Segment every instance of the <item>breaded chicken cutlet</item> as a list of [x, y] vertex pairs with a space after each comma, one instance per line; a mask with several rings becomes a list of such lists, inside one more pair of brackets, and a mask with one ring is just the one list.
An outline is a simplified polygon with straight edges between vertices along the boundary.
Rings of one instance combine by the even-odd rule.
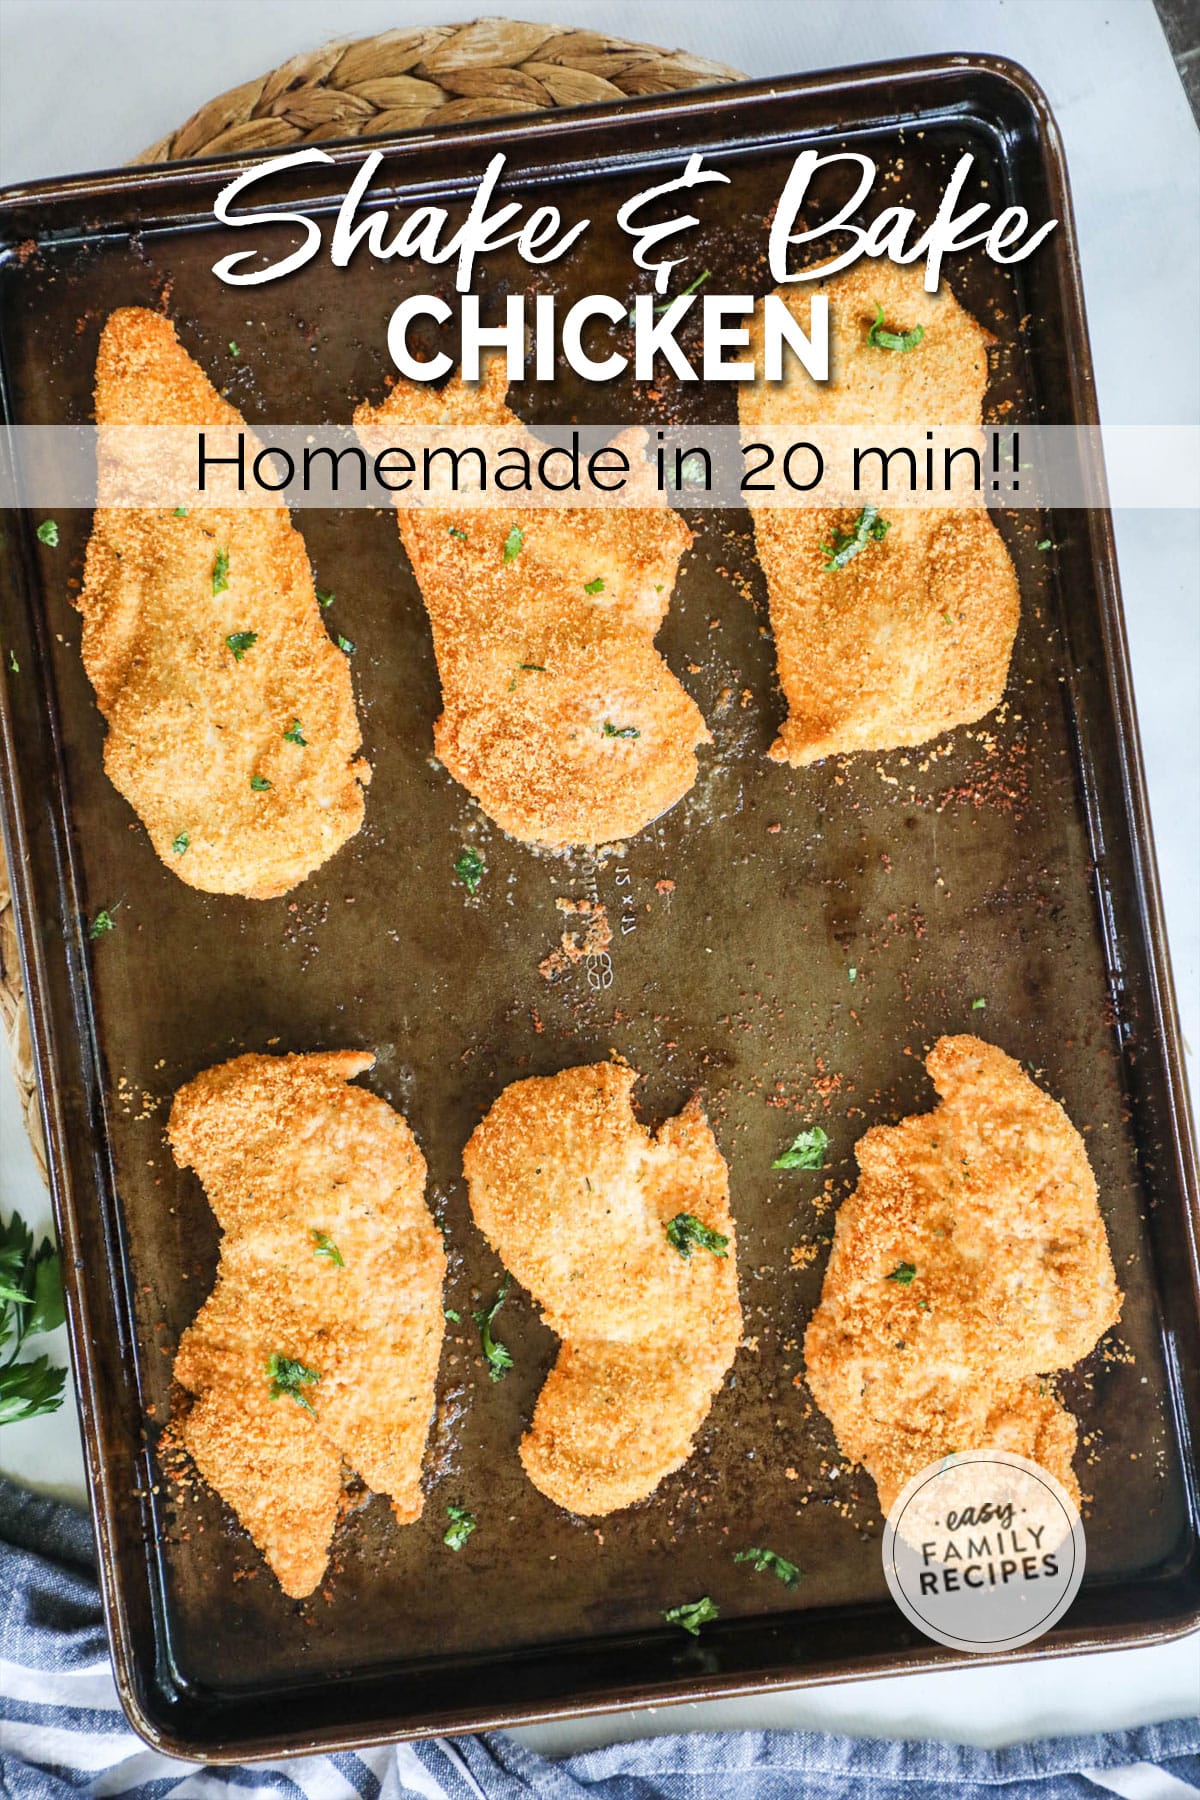
[[[608, 510], [555, 505], [521, 509], [397, 508], [399, 532], [430, 618], [444, 709], [433, 729], [439, 759], [496, 823], [518, 840], [548, 846], [594, 846], [633, 835], [678, 802], [697, 779], [696, 746], [711, 741], [702, 715], [653, 645], [668, 610], [678, 565], [692, 534], [658, 491], [643, 449], [646, 433], [635, 429], [613, 440], [631, 465], [626, 490], [636, 504]], [[381, 406], [360, 405], [354, 422], [365, 443], [386, 443], [396, 427], [464, 429], [503, 428], [503, 442], [523, 447], [534, 458], [545, 449], [507, 407], [505, 366], [496, 358], [478, 385], [455, 378], [441, 391], [398, 380]]]
[[205, 1480], [223, 1497], [259, 1548], [288, 1596], [310, 1594], [323, 1577], [349, 1467], [374, 1491], [388, 1496], [400, 1524], [413, 1523], [422, 1513], [421, 1464], [434, 1408], [434, 1389], [444, 1330], [442, 1298], [446, 1261], [442, 1238], [423, 1200], [427, 1166], [405, 1120], [380, 1098], [347, 1083], [373, 1065], [372, 1055], [348, 1051], [285, 1056], [245, 1055], [203, 1072], [176, 1094], [167, 1130], [176, 1163], [197, 1173], [222, 1230], [220, 1264], [213, 1292], [181, 1340], [173, 1372], [192, 1399], [178, 1423], [178, 1435]]
[[[779, 675], [789, 713], [769, 754], [797, 766], [836, 754], [919, 745], [949, 729], [984, 717], [1002, 698], [1019, 615], [1019, 586], [1005, 547], [983, 504], [889, 506], [886, 493], [865, 489], [848, 508], [770, 506], [752, 500], [758, 558], [766, 576]], [[740, 424], [746, 440], [775, 432], [787, 441], [826, 429], [870, 427], [870, 442], [913, 449], [923, 473], [927, 428], [960, 427], [957, 442], [968, 443], [982, 419], [989, 335], [947, 290], [925, 292], [922, 266], [903, 267], [883, 259], [859, 264], [825, 281], [785, 287], [776, 292], [807, 331], [813, 292], [830, 299], [830, 380], [818, 384], [796, 363], [783, 382], [745, 384], [739, 391]], [[870, 342], [873, 327], [898, 340], [922, 335], [905, 350]], [[896, 462], [889, 473], [893, 491], [907, 473]], [[761, 356], [761, 311], [751, 332]], [[963, 479], [966, 463], [954, 464], [955, 479]]]
[[910, 1479], [933, 1461], [958, 1452], [996, 1448], [1027, 1457], [1049, 1471], [1078, 1502], [1072, 1466], [1077, 1424], [1040, 1379], [1080, 1361], [1119, 1317], [1121, 1302], [1085, 1143], [1062, 1109], [1005, 1053], [973, 1036], [940, 1038], [925, 1062], [941, 1101], [932, 1111], [869, 1130], [857, 1146], [859, 1186], [840, 1208], [820, 1303], [804, 1338], [807, 1376], [815, 1400], [832, 1422], [842, 1454], [869, 1470], [885, 1512]]
[[474, 1219], [504, 1263], [540, 1303], [545, 1321], [564, 1341], [540, 1395], [519, 1455], [533, 1484], [557, 1505], [580, 1515], [601, 1516], [648, 1497], [664, 1477], [682, 1465], [735, 1356], [742, 1329], [727, 1169], [697, 1097], [653, 1136], [636, 1120], [630, 1100], [637, 1073], [620, 1064], [600, 1063], [512, 1084], [501, 1094], [466, 1146], [463, 1159]]
[[[96, 420], [101, 429], [98, 503], [78, 606], [83, 616], [82, 657], [108, 727], [103, 760], [109, 777], [139, 815], [161, 860], [185, 882], [204, 891], [267, 899], [285, 893], [323, 863], [361, 826], [369, 767], [359, 756], [360, 736], [347, 660], [325, 631], [304, 544], [285, 507], [200, 504], [184, 509], [113, 504], [131, 478], [132, 447], [104, 436], [105, 426], [245, 428], [239, 413], [222, 399], [180, 343], [169, 319], [139, 308], [114, 311], [102, 331], [96, 369]], [[247, 433], [248, 457], [262, 447]]]

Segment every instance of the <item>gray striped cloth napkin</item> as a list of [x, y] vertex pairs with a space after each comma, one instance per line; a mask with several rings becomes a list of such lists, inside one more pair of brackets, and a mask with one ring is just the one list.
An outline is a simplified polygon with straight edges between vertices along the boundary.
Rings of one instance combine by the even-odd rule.
[[83, 1513], [0, 1481], [0, 1800], [270, 1800], [644, 1800], [1059, 1800], [1115, 1794], [1133, 1800], [1200, 1800], [1200, 1718], [1126, 1732], [1050, 1740], [989, 1752], [939, 1743], [860, 1740], [815, 1733], [741, 1732], [664, 1737], [622, 1744], [551, 1763], [502, 1734], [438, 1739], [233, 1768], [179, 1762], [151, 1750], [132, 1732], [120, 1710], [109, 1663], [96, 1582], [90, 1524]]

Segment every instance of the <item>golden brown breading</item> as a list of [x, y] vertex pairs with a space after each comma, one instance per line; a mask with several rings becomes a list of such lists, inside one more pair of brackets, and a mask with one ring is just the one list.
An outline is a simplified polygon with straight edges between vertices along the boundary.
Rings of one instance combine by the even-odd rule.
[[[444, 709], [434, 728], [435, 753], [494, 821], [519, 840], [551, 846], [595, 845], [633, 835], [679, 801], [697, 779], [696, 745], [711, 741], [702, 715], [654, 647], [690, 532], [657, 489], [642, 450], [646, 434], [632, 430], [614, 441], [631, 461], [628, 491], [639, 503], [628, 508], [397, 509], [399, 531], [430, 617]], [[354, 422], [366, 442], [383, 444], [395, 427], [503, 428], [503, 439], [538, 454], [544, 447], [505, 406], [505, 366], [496, 358], [480, 384], [468, 386], [457, 378], [440, 391], [398, 380], [381, 406], [360, 405]], [[512, 531], [520, 534], [520, 549], [505, 558]]]
[[[754, 506], [756, 545], [767, 581], [780, 678], [790, 712], [770, 755], [800, 766], [840, 753], [914, 745], [987, 714], [1002, 697], [1020, 610], [1016, 576], [1001, 538], [982, 505], [941, 508], [889, 505], [884, 493], [865, 490], [846, 508]], [[830, 380], [817, 384], [795, 363], [786, 382], [745, 384], [739, 392], [740, 421], [747, 441], [773, 431], [793, 439], [821, 429], [871, 426], [872, 440], [887, 448], [912, 445], [923, 473], [926, 428], [978, 426], [987, 385], [987, 334], [948, 291], [925, 293], [921, 266], [902, 267], [885, 260], [861, 263], [828, 281], [778, 289], [778, 295], [807, 330], [812, 290], [829, 295], [831, 319]], [[863, 502], [879, 503], [888, 529], [839, 569], [828, 571], [823, 546], [853, 532]], [[892, 332], [924, 327], [924, 339], [908, 352], [877, 349], [866, 342], [879, 305]], [[761, 312], [751, 337], [761, 356]], [[899, 464], [892, 464], [891, 488], [899, 484]]]
[[[683, 1463], [734, 1357], [741, 1335], [733, 1222], [729, 1203], [728, 1172], [697, 1097], [653, 1136], [636, 1120], [630, 1099], [637, 1074], [619, 1063], [600, 1063], [514, 1083], [501, 1094], [463, 1151], [474, 1219], [517, 1279], [540, 1301], [547, 1324], [564, 1339], [520, 1451], [525, 1469], [538, 1489], [565, 1509], [588, 1516], [604, 1515], [648, 1496], [663, 1478]], [[666, 1225], [686, 1213], [729, 1241], [724, 1255], [696, 1245], [687, 1258], [667, 1240]]]
[[932, 1111], [869, 1130], [856, 1147], [861, 1180], [840, 1209], [821, 1301], [805, 1336], [809, 1388], [833, 1424], [843, 1455], [867, 1466], [885, 1511], [912, 1476], [941, 1456], [969, 1450], [1000, 1447], [1039, 1462], [1078, 1499], [1072, 1466], [1077, 1424], [1038, 1378], [1075, 1364], [1118, 1319], [1121, 1302], [1084, 1142], [1062, 1109], [1006, 1053], [970, 1035], [939, 1039], [925, 1062], [941, 1101]]
[[[296, 1598], [313, 1591], [324, 1571], [343, 1486], [343, 1459], [373, 1491], [387, 1494], [399, 1523], [413, 1522], [423, 1510], [420, 1475], [444, 1330], [442, 1298], [446, 1261], [442, 1239], [423, 1201], [426, 1164], [405, 1120], [380, 1098], [346, 1083], [373, 1065], [370, 1054], [348, 1051], [275, 1057], [247, 1055], [207, 1070], [177, 1093], [167, 1129], [177, 1163], [195, 1168], [222, 1228], [221, 1261], [213, 1293], [181, 1340], [174, 1375], [196, 1399], [181, 1421], [180, 1436], [204, 1477], [225, 1499], [259, 1546], [286, 1592]], [[273, 1354], [291, 1358], [320, 1376], [299, 1386], [312, 1411], [286, 1393], [272, 1400], [268, 1363]]]
[[[305, 547], [284, 506], [194, 505], [180, 518], [173, 509], [108, 505], [129, 477], [129, 449], [102, 437], [98, 503], [78, 606], [83, 615], [83, 659], [108, 728], [105, 770], [142, 820], [160, 857], [184, 882], [206, 891], [269, 898], [287, 892], [327, 859], [360, 828], [369, 767], [358, 755], [360, 735], [347, 659], [325, 632]], [[139, 308], [114, 311], [102, 332], [96, 370], [96, 414], [99, 427], [199, 425], [243, 429], [243, 423], [180, 344], [170, 320]], [[257, 635], [238, 659], [226, 639], [243, 632]], [[262, 446], [247, 433], [248, 458]]]

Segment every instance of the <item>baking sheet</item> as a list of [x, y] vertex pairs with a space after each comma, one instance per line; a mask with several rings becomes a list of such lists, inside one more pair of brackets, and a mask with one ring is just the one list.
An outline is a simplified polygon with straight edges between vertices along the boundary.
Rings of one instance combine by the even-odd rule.
[[[10, 827], [51, 1124], [60, 1225], [74, 1269], [72, 1315], [118, 1672], [136, 1723], [159, 1742], [203, 1756], [239, 1754], [953, 1660], [915, 1636], [885, 1596], [873, 1484], [844, 1465], [802, 1382], [801, 1336], [818, 1293], [836, 1202], [853, 1183], [853, 1143], [867, 1126], [932, 1103], [919, 1055], [940, 1032], [975, 1029], [1033, 1067], [1087, 1135], [1126, 1305], [1121, 1325], [1061, 1388], [1079, 1419], [1090, 1567], [1082, 1596], [1043, 1651], [1182, 1630], [1197, 1614], [1196, 1546], [1181, 1448], [1188, 1372], [1196, 1373], [1194, 1271], [1186, 1233], [1186, 1135], [1103, 515], [1000, 518], [1022, 581], [1023, 619], [1003, 708], [926, 749], [789, 770], [765, 760], [782, 708], [748, 514], [701, 514], [660, 646], [715, 732], [693, 794], [631, 844], [602, 858], [540, 854], [504, 839], [431, 758], [438, 689], [425, 614], [388, 513], [297, 514], [335, 628], [350, 636], [372, 781], [363, 833], [286, 900], [262, 904], [196, 894], [165, 869], [101, 769], [102, 724], [82, 670], [67, 583], [79, 578], [89, 519], [63, 515], [56, 552], [35, 545], [28, 518], [6, 517], [3, 635], [21, 664], [6, 684]], [[215, 1495], [177, 1492], [157, 1455], [176, 1341], [212, 1284], [217, 1231], [196, 1180], [175, 1170], [161, 1134], [173, 1090], [200, 1069], [242, 1051], [345, 1046], [376, 1049], [370, 1085], [408, 1116], [430, 1164], [430, 1199], [450, 1239], [449, 1327], [424, 1520], [400, 1531], [378, 1497], [349, 1514], [323, 1591], [304, 1604], [286, 1600]], [[748, 1339], [686, 1465], [644, 1506], [592, 1524], [565, 1517], [527, 1483], [514, 1452], [557, 1344], [518, 1291], [500, 1316], [517, 1367], [502, 1384], [487, 1380], [469, 1311], [496, 1292], [500, 1267], [472, 1226], [460, 1173], [461, 1144], [502, 1085], [613, 1051], [642, 1070], [641, 1114], [655, 1124], [700, 1088], [730, 1167]], [[1063, 211], [1053, 131], [1019, 76], [948, 60], [593, 111], [587, 119], [459, 131], [388, 153], [397, 206], [469, 186], [502, 143], [519, 198], [553, 192], [594, 227], [554, 280], [572, 298], [631, 274], [625, 241], [606, 223], [654, 164], [706, 146], [736, 182], [708, 197], [693, 260], [719, 292], [767, 288], [763, 219], [801, 142], [845, 136], [899, 170], [890, 198], [925, 206], [964, 147], [1035, 217]], [[407, 290], [438, 291], [438, 275], [361, 262], [250, 292], [221, 288], [208, 271], [239, 239], [207, 218], [230, 164], [86, 180], [4, 202], [0, 340], [7, 417], [22, 424], [87, 420], [98, 330], [115, 305], [168, 303], [185, 345], [253, 425], [305, 415], [338, 420], [384, 388], [386, 317]], [[1089, 422], [1090, 380], [1067, 228], [1012, 283], [988, 263], [954, 259], [950, 284], [1001, 340], [988, 401], [1036, 422]], [[735, 417], [733, 390], [595, 388], [567, 379], [514, 401], [528, 420]], [[586, 963], [552, 984], [538, 970], [566, 924], [557, 898], [600, 900], [615, 930], [611, 987]], [[772, 1173], [770, 1163], [802, 1125], [820, 1122], [832, 1139], [826, 1175]], [[661, 1609], [709, 1591], [723, 1615], [695, 1644], [662, 1626]], [[732, 1560], [734, 1550], [765, 1541], [805, 1569], [794, 1594]], [[471, 1506], [481, 1527], [458, 1556], [440, 1545], [447, 1502]], [[453, 860], [470, 842], [488, 865], [476, 900], [453, 879]], [[479, 291], [537, 287], [522, 264], [493, 258]], [[338, 170], [296, 180], [295, 197], [320, 208], [345, 185]], [[80, 927], [99, 907], [117, 907], [117, 930], [90, 946]]]

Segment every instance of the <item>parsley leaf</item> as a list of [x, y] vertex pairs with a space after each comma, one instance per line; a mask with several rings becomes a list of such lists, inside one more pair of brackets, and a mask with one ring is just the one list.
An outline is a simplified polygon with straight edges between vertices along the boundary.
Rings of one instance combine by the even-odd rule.
[[868, 505], [861, 509], [852, 530], [848, 533], [839, 528], [834, 531], [834, 541], [830, 544], [822, 543], [821, 548], [828, 558], [824, 566], [826, 572], [836, 572], [842, 569], [872, 541], [882, 541], [890, 527], [888, 522], [880, 517], [878, 506]]
[[90, 939], [94, 940], [115, 929], [115, 921], [113, 917], [116, 907], [109, 909], [100, 909], [96, 914], [89, 927], [88, 934]]
[[472, 1317], [481, 1334], [481, 1348], [489, 1369], [491, 1379], [495, 1382], [501, 1380], [513, 1365], [513, 1359], [506, 1346], [496, 1341], [491, 1333], [491, 1324], [506, 1300], [511, 1281], [511, 1274], [506, 1274], [498, 1294], [491, 1306], [473, 1311]]
[[790, 1170], [798, 1168], [817, 1170], [825, 1168], [825, 1154], [829, 1141], [827, 1133], [819, 1125], [800, 1131], [786, 1151], [772, 1163], [772, 1169]]
[[184, 854], [190, 846], [190, 837], [187, 832], [182, 831], [173, 839], [171, 847], [173, 852], [178, 855]]
[[228, 346], [230, 353], [235, 358], [239, 357], [240, 353], [239, 347], [236, 341], [230, 339]]
[[772, 1573], [789, 1589], [796, 1588], [801, 1578], [801, 1571], [798, 1566], [769, 1549], [753, 1547], [736, 1553], [734, 1559], [738, 1563], [750, 1562], [757, 1572]]
[[722, 1258], [727, 1255], [728, 1237], [705, 1226], [696, 1216], [689, 1213], [681, 1212], [671, 1219], [665, 1226], [667, 1241], [685, 1260], [690, 1258], [693, 1247], [703, 1248]]
[[212, 571], [211, 580], [212, 593], [214, 597], [220, 593], [228, 589], [229, 554], [227, 549], [222, 549], [217, 551]]
[[334, 592], [324, 593], [316, 589], [316, 597], [321, 608], [326, 608], [334, 602], [336, 596]]
[[468, 534], [459, 528], [452, 526], [448, 528], [448, 533], [451, 537], [463, 541], [468, 541]]
[[708, 1595], [694, 1602], [681, 1604], [664, 1610], [662, 1615], [669, 1624], [677, 1625], [693, 1636], [698, 1636], [702, 1626], [719, 1618], [719, 1609]]
[[461, 1314], [456, 1308], [446, 1307], [444, 1310], [444, 1316], [446, 1320], [452, 1323], [457, 1324], [461, 1323]]
[[314, 1247], [313, 1255], [328, 1258], [334, 1265], [340, 1268], [345, 1268], [343, 1256], [337, 1246], [328, 1234], [314, 1228], [311, 1232]]
[[866, 341], [869, 346], [899, 352], [906, 352], [915, 348], [923, 341], [924, 329], [919, 325], [904, 333], [897, 333], [883, 328], [884, 310], [881, 304], [876, 303], [876, 319], [867, 331]]
[[39, 524], [36, 531], [36, 536], [41, 543], [49, 547], [58, 547], [59, 539], [57, 522], [52, 519], [46, 519]]
[[453, 865], [455, 874], [466, 888], [469, 894], [474, 895], [479, 888], [486, 866], [478, 852], [472, 846], [465, 846]]
[[249, 648], [253, 647], [257, 640], [258, 634], [252, 631], [241, 631], [227, 635], [225, 642], [233, 654], [236, 661], [240, 662]]
[[293, 718], [291, 724], [283, 733], [284, 740], [300, 746], [307, 746], [307, 741], [302, 734], [301, 723], [298, 718]]
[[521, 551], [524, 541], [523, 531], [517, 526], [513, 524], [505, 540], [503, 548], [503, 561], [506, 566], [514, 561]]
[[285, 1356], [278, 1352], [272, 1352], [266, 1364], [266, 1372], [270, 1380], [270, 1399], [275, 1400], [284, 1395], [294, 1400], [315, 1417], [315, 1411], [306, 1394], [301, 1390], [304, 1386], [317, 1383], [321, 1378], [321, 1372], [310, 1368], [302, 1362]]
[[1037, 550], [1044, 551], [1052, 547], [1052, 539], [1044, 539], [1039, 541], [1036, 545]]
[[987, 1006], [986, 998], [981, 997], [973, 1000], [971, 1010], [984, 1010]]
[[623, 739], [635, 739], [640, 738], [640, 730], [632, 726], [619, 727], [606, 720], [602, 728], [603, 734], [606, 738]]
[[20, 672], [20, 666], [14, 651], [10, 647], [9, 654], [9, 666], [12, 673], [16, 674]]
[[46, 1355], [18, 1362], [17, 1355], [27, 1337], [53, 1330], [62, 1324], [65, 1314], [61, 1283], [61, 1266], [58, 1250], [47, 1237], [35, 1248], [34, 1237], [16, 1212], [5, 1226], [0, 1226], [0, 1345], [12, 1342], [10, 1353], [0, 1369], [0, 1425], [12, 1424], [57, 1410], [62, 1402], [66, 1370], [51, 1365]]
[[177, 519], [181, 519], [186, 517], [188, 512], [187, 508], [180, 506], [174, 509], [172, 516]]
[[468, 1509], [447, 1504], [447, 1514], [450, 1522], [443, 1536], [442, 1542], [453, 1551], [461, 1550], [478, 1525], [473, 1515]]
[[257, 773], [253, 773], [250, 778], [249, 784], [252, 791], [261, 792], [269, 791], [272, 786], [270, 780]]
[[603, 578], [598, 577], [585, 583], [583, 587], [583, 591], [590, 596], [602, 593], [605, 589], [605, 582]]
[[902, 1260], [886, 1278], [900, 1286], [910, 1286], [917, 1274], [916, 1266]]
[[341, 634], [335, 634], [334, 640], [337, 646], [342, 652], [348, 656], [353, 655], [356, 649], [355, 642]]

